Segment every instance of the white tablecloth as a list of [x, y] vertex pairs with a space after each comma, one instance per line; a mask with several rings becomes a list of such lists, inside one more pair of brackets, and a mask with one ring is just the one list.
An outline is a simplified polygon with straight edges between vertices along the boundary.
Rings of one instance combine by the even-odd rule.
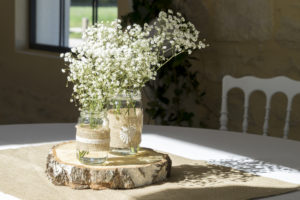
[[[300, 161], [299, 157], [300, 151], [300, 142], [278, 138], [232, 132], [206, 129], [163, 126], [155, 126], [145, 125], [143, 131], [142, 142], [141, 146], [148, 147], [158, 150], [167, 152], [191, 159], [200, 160], [205, 160], [212, 163], [227, 166], [256, 174], [289, 182], [300, 184]], [[62, 141], [75, 139], [75, 124], [28, 124], [26, 125], [4, 125], [0, 126], [0, 149], [17, 148], [30, 145], [39, 145], [45, 143]], [[290, 199], [300, 199], [300, 191], [287, 194], [266, 198], [267, 200]], [[0, 199], [16, 199], [14, 197], [1, 193], [0, 187]]]

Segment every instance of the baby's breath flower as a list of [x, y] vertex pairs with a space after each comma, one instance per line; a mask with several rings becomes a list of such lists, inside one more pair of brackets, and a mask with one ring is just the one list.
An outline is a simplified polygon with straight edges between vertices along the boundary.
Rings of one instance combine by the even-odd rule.
[[167, 13], [162, 11], [155, 22], [151, 25], [145, 23], [143, 27], [139, 25], [135, 24], [128, 26], [123, 30], [121, 24], [121, 20], [118, 19], [108, 24], [108, 22], [101, 22], [87, 29], [83, 34], [83, 42], [78, 46], [71, 49], [71, 53], [60, 54], [69, 65], [68, 70], [62, 69], [62, 73], [68, 72], [67, 81], [73, 83], [73, 92], [71, 102], [76, 101], [79, 106], [79, 110], [96, 111], [100, 111], [106, 107], [104, 106], [109, 104], [109, 99], [118, 94], [124, 94], [129, 91], [136, 92], [142, 89], [149, 80], [155, 80], [157, 72], [160, 68], [174, 57], [181, 53], [186, 52], [190, 55], [195, 48], [201, 49], [207, 46], [203, 41], [199, 40], [199, 32], [192, 23], [186, 22], [180, 13], [173, 14], [173, 10], [168, 10]]

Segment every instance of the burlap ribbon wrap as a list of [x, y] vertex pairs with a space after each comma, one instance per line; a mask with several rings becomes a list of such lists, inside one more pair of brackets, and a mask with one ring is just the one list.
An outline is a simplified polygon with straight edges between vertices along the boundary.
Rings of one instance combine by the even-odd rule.
[[89, 126], [76, 125], [76, 139], [77, 149], [82, 151], [107, 151], [109, 150], [110, 138], [110, 134], [109, 136], [110, 131], [108, 127], [98, 127], [94, 129]]
[[117, 148], [121, 148], [138, 147], [138, 146], [141, 142], [141, 136], [143, 124], [143, 113], [142, 109], [139, 108], [133, 109], [124, 108], [118, 111], [114, 109], [109, 110], [108, 115], [110, 131], [110, 147]]

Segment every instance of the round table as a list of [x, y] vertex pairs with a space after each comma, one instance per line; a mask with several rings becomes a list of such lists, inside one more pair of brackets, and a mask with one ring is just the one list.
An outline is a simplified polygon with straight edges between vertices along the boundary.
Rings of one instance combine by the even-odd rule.
[[[166, 126], [161, 126], [145, 125], [143, 129], [142, 141], [141, 146], [151, 148], [196, 160], [205, 160], [211, 163], [221, 165], [227, 166], [263, 176], [278, 179], [288, 182], [300, 184], [300, 161], [299, 157], [300, 149], [300, 142], [265, 136], [207, 129]], [[46, 143], [70, 140], [75, 140], [75, 124], [67, 123], [69, 124], [35, 124], [3, 125], [0, 126], [0, 149], [19, 148], [24, 146], [37, 145]], [[287, 193], [288, 194], [265, 198], [266, 199], [300, 199], [300, 192]], [[0, 199], [17, 199], [17, 198], [1, 193], [0, 187]]]

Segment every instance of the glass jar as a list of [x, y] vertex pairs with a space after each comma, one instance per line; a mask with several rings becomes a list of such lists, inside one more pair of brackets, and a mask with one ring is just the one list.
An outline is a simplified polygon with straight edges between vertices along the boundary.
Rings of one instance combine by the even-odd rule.
[[107, 116], [105, 112], [94, 113], [88, 112], [81, 112], [78, 122], [76, 126], [76, 156], [79, 161], [84, 164], [94, 165], [102, 163], [106, 161], [108, 154], [109, 150], [110, 136], [110, 131], [108, 123]]
[[140, 92], [133, 94], [135, 93], [129, 93], [115, 96], [112, 101], [111, 107], [108, 111], [108, 115], [110, 132], [110, 152], [114, 154], [123, 155], [130, 155], [135, 154], [138, 152], [141, 141], [141, 136], [143, 125], [143, 110], [142, 105], [141, 96]]

